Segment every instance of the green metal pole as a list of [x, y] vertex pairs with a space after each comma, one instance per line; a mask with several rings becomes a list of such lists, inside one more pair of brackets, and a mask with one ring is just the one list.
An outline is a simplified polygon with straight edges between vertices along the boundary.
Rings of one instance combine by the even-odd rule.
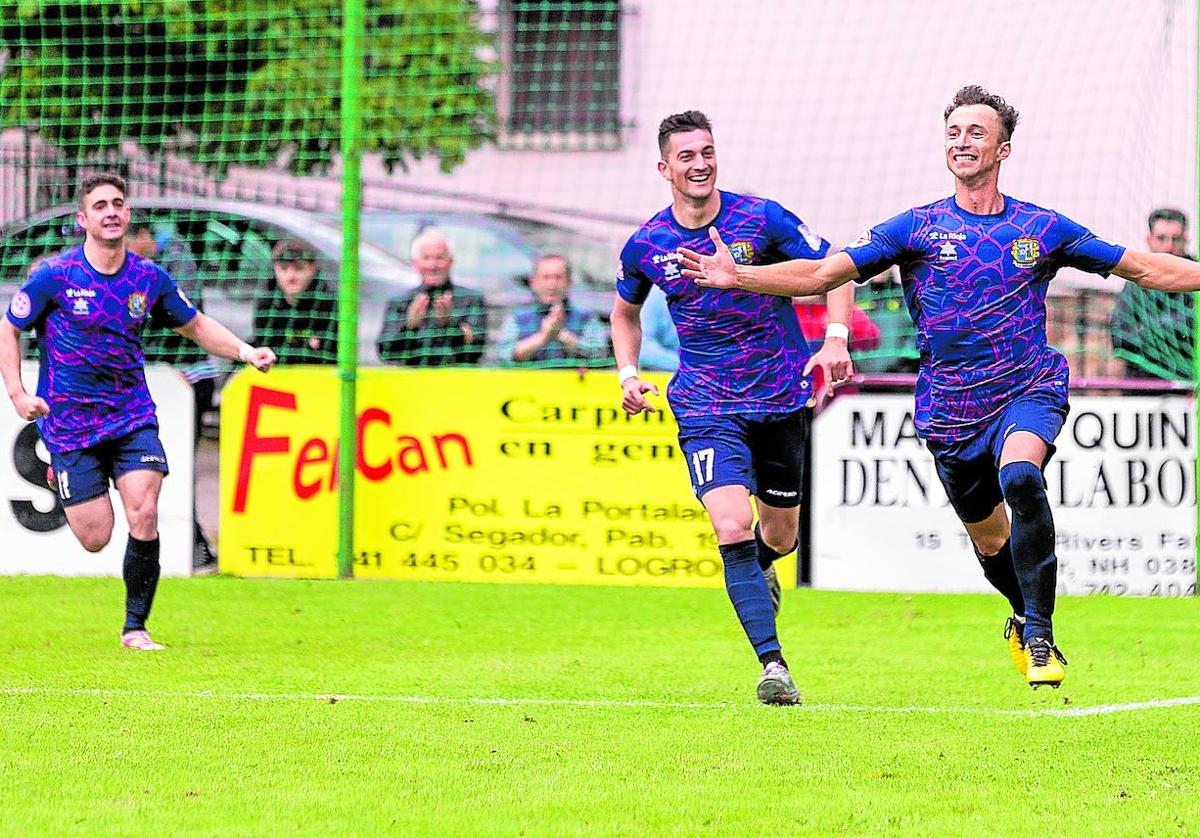
[[357, 453], [356, 387], [357, 375], [359, 281], [359, 242], [361, 199], [361, 159], [362, 103], [364, 72], [364, 0], [343, 0], [343, 25], [341, 91], [341, 151], [343, 170], [342, 232], [343, 238], [339, 285], [338, 374], [340, 383], [339, 518], [337, 566], [339, 579], [353, 576], [354, 543], [354, 495]]
[[[1194, 494], [1200, 497], [1200, 292], [1193, 292], [1193, 395], [1195, 414], [1193, 438], [1196, 444], [1197, 453], [1194, 476]], [[1194, 48], [1194, 57], [1197, 61], [1195, 115], [1197, 131], [1197, 190], [1195, 207], [1197, 212], [1193, 217], [1193, 230], [1197, 229], [1197, 225], [1200, 221], [1200, 3], [1197, 3], [1197, 25], [1196, 30], [1197, 42]], [[1196, 553], [1200, 560], [1200, 502], [1197, 506]], [[1194, 594], [1200, 594], [1200, 590], [1194, 590]]]

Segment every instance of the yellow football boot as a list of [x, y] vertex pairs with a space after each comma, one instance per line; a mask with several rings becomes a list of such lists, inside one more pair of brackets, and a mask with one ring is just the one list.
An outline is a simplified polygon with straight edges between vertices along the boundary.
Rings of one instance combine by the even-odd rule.
[[1022, 638], [1023, 623], [1019, 622], [1015, 615], [1007, 619], [1003, 635], [1008, 642], [1010, 656], [1015, 666], [1022, 676], [1026, 675], [1027, 667], [1027, 660]]
[[1025, 647], [1026, 663], [1025, 677], [1028, 684], [1035, 689], [1040, 686], [1047, 685], [1058, 688], [1065, 677], [1064, 665], [1068, 663], [1058, 648], [1042, 637], [1035, 637]]

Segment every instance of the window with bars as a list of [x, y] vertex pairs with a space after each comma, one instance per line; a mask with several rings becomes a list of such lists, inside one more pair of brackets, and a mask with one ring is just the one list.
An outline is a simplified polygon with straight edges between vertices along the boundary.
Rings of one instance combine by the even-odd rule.
[[506, 56], [506, 133], [510, 135], [548, 135], [574, 138], [573, 146], [609, 147], [617, 142], [620, 127], [622, 10], [620, 0], [506, 0], [500, 6]]

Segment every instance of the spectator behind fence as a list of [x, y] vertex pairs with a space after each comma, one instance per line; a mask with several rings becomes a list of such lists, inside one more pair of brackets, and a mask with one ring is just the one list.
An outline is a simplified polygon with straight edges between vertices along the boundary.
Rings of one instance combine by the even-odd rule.
[[677, 371], [679, 364], [679, 339], [663, 292], [656, 285], [650, 292], [643, 304], [641, 314], [642, 340], [638, 361], [642, 370]]
[[[151, 321], [146, 323], [141, 337], [146, 363], [162, 363], [176, 367], [184, 376], [193, 389], [193, 445], [199, 445], [203, 430], [205, 414], [212, 409], [215, 385], [220, 370], [205, 350], [172, 329]], [[157, 263], [172, 276], [182, 293], [186, 294], [197, 311], [203, 311], [203, 288], [191, 249], [172, 222], [149, 223], [142, 221], [132, 223], [126, 242], [127, 249]], [[199, 573], [216, 572], [218, 568], [216, 552], [201, 525], [193, 494], [193, 571]]]
[[256, 302], [254, 316], [254, 343], [274, 349], [280, 364], [337, 364], [337, 319], [333, 292], [320, 277], [316, 254], [306, 242], [298, 239], [284, 239], [276, 243], [272, 251], [274, 277], [267, 294]]
[[419, 287], [389, 301], [377, 346], [379, 357], [383, 362], [416, 366], [470, 365], [478, 363], [483, 353], [487, 336], [487, 310], [483, 294], [455, 284], [451, 280], [453, 256], [445, 236], [434, 228], [426, 228], [415, 237], [411, 246], [411, 259], [422, 281]]
[[[1175, 293], [1146, 289], [1128, 282], [1118, 298], [1111, 320], [1113, 350], [1129, 361], [1125, 374], [1135, 378], [1166, 377], [1188, 378], [1192, 373], [1194, 313], [1192, 293]], [[1187, 218], [1180, 210], [1160, 207], [1148, 216], [1147, 246], [1151, 253], [1166, 253], [1188, 258]]]
[[582, 366], [611, 357], [607, 329], [595, 314], [578, 309], [571, 304], [569, 294], [572, 281], [570, 265], [564, 256], [548, 253], [539, 258], [529, 279], [529, 286], [535, 298], [533, 303], [515, 308], [504, 322], [498, 342], [498, 357], [502, 363], [532, 364], [548, 367], [571, 367]]
[[[813, 353], [817, 352], [825, 340], [828, 323], [828, 313], [825, 298], [821, 296], [806, 296], [793, 298], [793, 309], [798, 319], [803, 337], [812, 347]], [[848, 348], [855, 353], [873, 350], [878, 346], [880, 337], [879, 330], [858, 305], [854, 304], [851, 308], [851, 320], [849, 326]], [[857, 358], [854, 363], [857, 369]]]
[[855, 303], [873, 323], [878, 332], [878, 345], [864, 356], [856, 356], [854, 360], [858, 371], [864, 373], [917, 373], [918, 361], [915, 346], [915, 330], [903, 296], [903, 289], [896, 272], [890, 269], [871, 278], [869, 282], [859, 286], [855, 293]]
[[[194, 437], [198, 442], [203, 428], [203, 417], [212, 407], [214, 389], [219, 370], [207, 352], [170, 328], [151, 322], [144, 327], [142, 339], [146, 363], [165, 363], [176, 367], [183, 373], [194, 391]], [[129, 250], [157, 263], [170, 274], [198, 311], [203, 311], [203, 288], [191, 249], [171, 222], [152, 223], [133, 222], [126, 244]]]

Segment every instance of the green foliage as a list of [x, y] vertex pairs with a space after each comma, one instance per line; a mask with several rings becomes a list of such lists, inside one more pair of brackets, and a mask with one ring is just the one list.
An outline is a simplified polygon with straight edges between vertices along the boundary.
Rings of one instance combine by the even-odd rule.
[[[174, 144], [218, 170], [232, 164], [268, 165], [284, 160], [293, 173], [320, 172], [331, 164], [340, 140], [341, 0], [100, 0], [23, 0], [0, 21], [0, 42], [10, 55], [0, 74], [0, 126], [35, 127], [48, 142], [85, 154], [116, 148], [127, 139], [155, 151]], [[474, 24], [475, 6], [467, 0], [368, 0], [366, 14], [363, 151], [379, 153], [389, 169], [432, 154], [446, 171], [462, 161], [467, 152], [496, 136], [496, 116], [492, 95], [484, 82], [497, 68], [482, 57], [493, 44]]]

